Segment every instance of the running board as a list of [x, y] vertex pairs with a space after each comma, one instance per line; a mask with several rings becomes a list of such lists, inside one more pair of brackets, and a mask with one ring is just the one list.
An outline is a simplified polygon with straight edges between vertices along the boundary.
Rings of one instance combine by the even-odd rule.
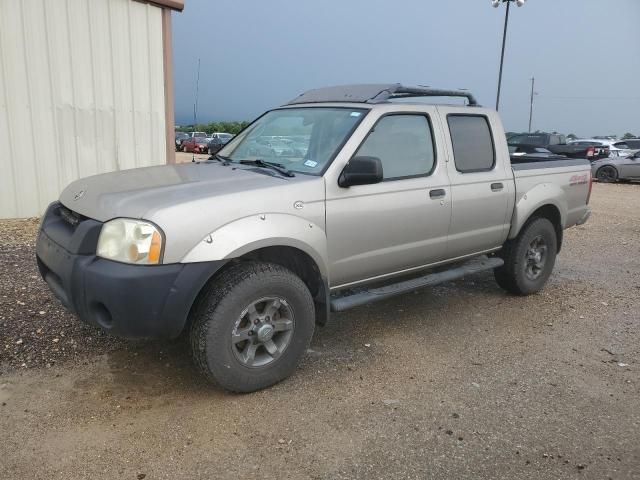
[[335, 298], [331, 300], [330, 304], [332, 312], [339, 312], [370, 303], [383, 300], [398, 295], [411, 292], [424, 287], [432, 286], [461, 278], [467, 275], [497, 268], [504, 264], [504, 260], [497, 257], [491, 257], [481, 256], [467, 262], [455, 268], [436, 273], [427, 274], [421, 277], [403, 281], [393, 284], [380, 287], [367, 289], [359, 292]]

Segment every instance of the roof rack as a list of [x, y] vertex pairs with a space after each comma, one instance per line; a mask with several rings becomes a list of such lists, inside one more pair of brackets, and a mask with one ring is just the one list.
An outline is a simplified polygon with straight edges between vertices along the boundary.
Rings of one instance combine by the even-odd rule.
[[449, 90], [426, 87], [407, 87], [395, 82], [395, 84], [366, 84], [337, 86], [321, 88], [307, 91], [287, 103], [289, 105], [308, 103], [349, 102], [375, 104], [388, 102], [392, 99], [422, 97], [463, 97], [467, 99], [470, 106], [478, 106], [476, 99], [471, 93], [465, 90]]

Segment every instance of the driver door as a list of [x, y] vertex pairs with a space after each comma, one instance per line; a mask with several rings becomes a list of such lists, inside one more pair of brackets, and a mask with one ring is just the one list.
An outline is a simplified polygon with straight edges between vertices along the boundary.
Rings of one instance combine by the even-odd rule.
[[438, 147], [441, 142], [439, 132], [435, 131], [435, 109], [426, 106], [424, 111], [403, 111], [387, 113], [377, 118], [353, 156], [371, 156], [381, 159], [384, 179], [381, 183], [340, 188], [334, 178], [327, 177], [326, 221], [332, 289], [369, 280], [374, 280], [443, 260], [446, 250], [446, 243], [451, 213], [451, 194], [445, 160], [437, 158], [436, 152], [443, 150]]

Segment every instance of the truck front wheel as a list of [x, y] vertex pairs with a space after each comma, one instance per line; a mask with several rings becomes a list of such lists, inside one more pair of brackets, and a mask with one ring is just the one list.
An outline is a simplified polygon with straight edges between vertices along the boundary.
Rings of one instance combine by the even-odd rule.
[[205, 289], [194, 308], [190, 335], [192, 355], [196, 364], [206, 377], [228, 390], [236, 392], [250, 392], [271, 386], [292, 374], [307, 348], [313, 335], [315, 320], [313, 299], [307, 287], [302, 280], [286, 268], [271, 263], [245, 262], [233, 266], [224, 272]]
[[507, 241], [498, 255], [504, 259], [504, 265], [494, 270], [494, 276], [499, 286], [511, 293], [522, 295], [527, 295], [540, 291], [547, 281], [553, 269], [557, 252], [557, 236], [553, 225], [547, 218], [535, 218], [526, 224], [515, 239]]

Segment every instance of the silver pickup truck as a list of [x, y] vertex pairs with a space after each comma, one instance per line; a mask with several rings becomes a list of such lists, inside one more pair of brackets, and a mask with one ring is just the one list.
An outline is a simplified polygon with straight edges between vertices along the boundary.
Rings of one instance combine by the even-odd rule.
[[[332, 313], [485, 270], [493, 270], [498, 284], [511, 293], [525, 295], [540, 291], [550, 275], [566, 229], [588, 220], [591, 177], [588, 160], [564, 160], [511, 164], [503, 127], [496, 111], [479, 107], [471, 93], [388, 84], [343, 86], [312, 90], [261, 116], [207, 161], [115, 172], [81, 179], [68, 186], [43, 217], [37, 244], [37, 262], [42, 276], [59, 300], [85, 322], [127, 337], [175, 337], [188, 332], [195, 362], [207, 377], [230, 391], [247, 392], [270, 386], [291, 374], [309, 344], [316, 324], [323, 325]], [[433, 105], [412, 99], [447, 96], [467, 98], [467, 105]]]

